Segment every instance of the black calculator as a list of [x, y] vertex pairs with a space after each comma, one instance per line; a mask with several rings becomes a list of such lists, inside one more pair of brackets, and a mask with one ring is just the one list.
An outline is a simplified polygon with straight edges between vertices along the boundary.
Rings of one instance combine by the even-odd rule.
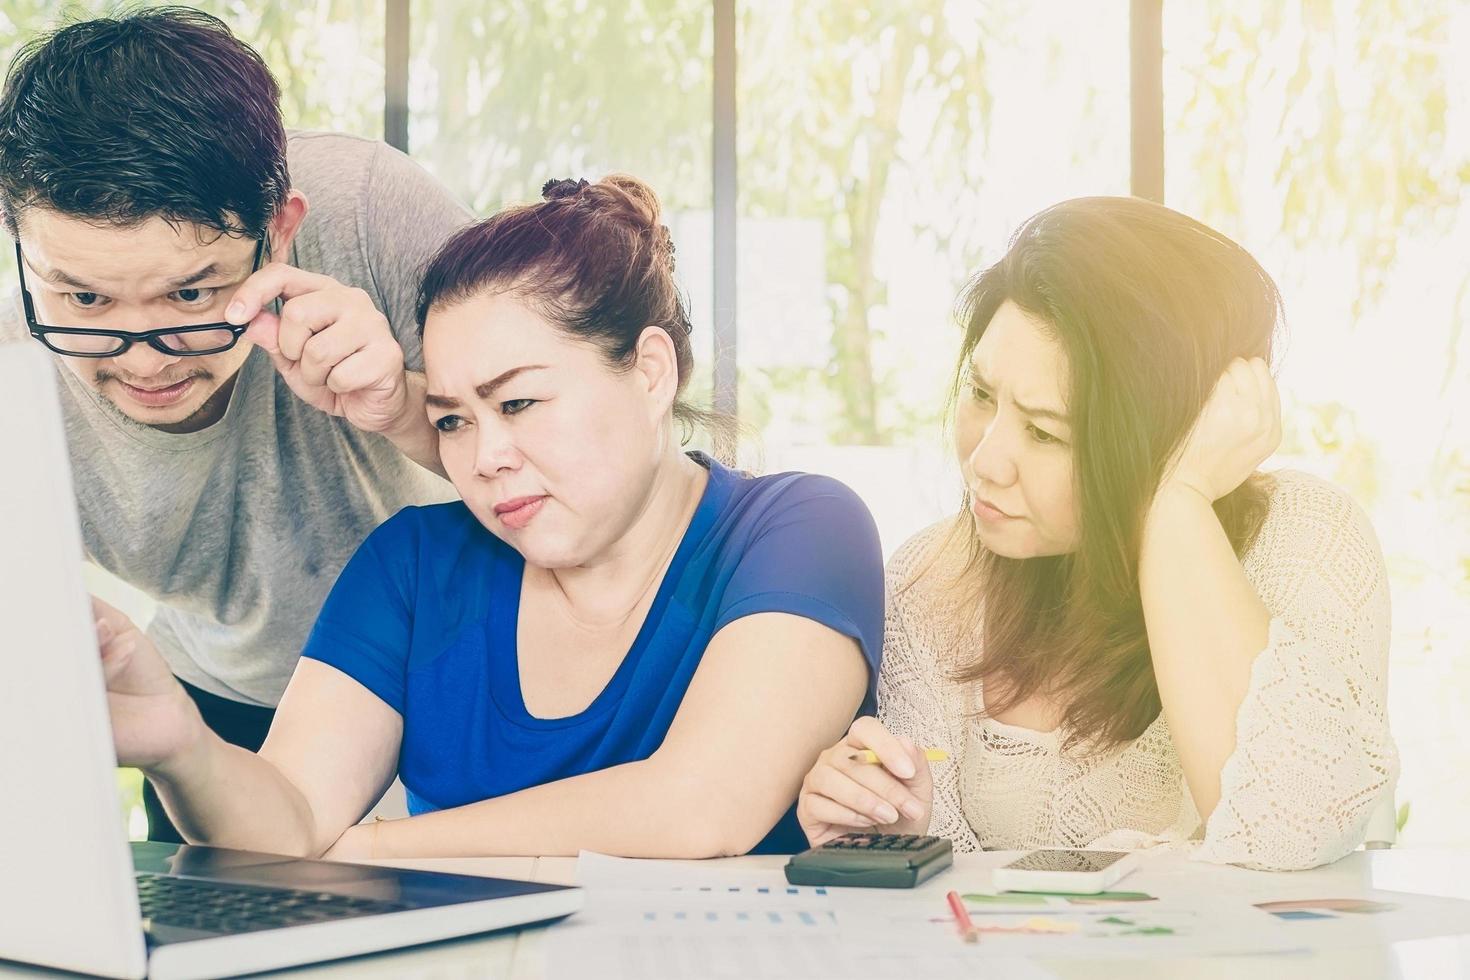
[[784, 867], [788, 883], [799, 885], [911, 888], [953, 864], [952, 843], [946, 838], [912, 835], [865, 833], [855, 833], [843, 836], [793, 856]]

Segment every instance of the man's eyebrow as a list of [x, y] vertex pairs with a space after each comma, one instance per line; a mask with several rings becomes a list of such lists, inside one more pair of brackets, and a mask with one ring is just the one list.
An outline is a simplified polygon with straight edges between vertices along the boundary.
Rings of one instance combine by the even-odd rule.
[[[523, 365], [503, 372], [489, 381], [476, 385], [475, 392], [478, 397], [484, 399], [490, 398], [494, 391], [522, 373], [532, 371], [549, 369], [549, 365]], [[429, 393], [425, 397], [426, 404], [435, 407], [448, 409], [457, 407], [462, 403], [452, 396]]]
[[199, 270], [191, 274], [171, 280], [166, 283], [170, 291], [187, 288], [201, 281], [220, 274], [218, 263], [211, 262]]
[[[1017, 408], [1025, 415], [1035, 418], [1046, 418], [1064, 424], [1070, 424], [1067, 414], [1052, 409], [1028, 406], [1012, 399]], [[978, 367], [972, 362], [970, 366], [970, 374], [972, 379], [981, 386], [993, 390], [994, 386], [985, 379]]]
[[[80, 292], [105, 293], [82, 280], [61, 269], [52, 269], [43, 273], [27, 260], [27, 264], [33, 272], [45, 281], [57, 285], [65, 286]], [[169, 292], [186, 288], [211, 277], [221, 274], [218, 263], [212, 262], [195, 272], [170, 280], [166, 284]]]
[[[207, 279], [220, 275], [233, 275], [228, 262], [223, 270], [217, 260], [210, 262], [194, 273], [167, 281], [166, 286], [171, 291], [187, 288]], [[257, 244], [252, 260], [252, 267], [257, 266], [262, 255], [263, 241]], [[246, 268], [243, 273], [247, 277], [250, 273], [250, 269]]]
[[80, 292], [100, 292], [83, 281], [62, 270], [54, 268], [44, 271], [39, 269], [26, 258], [25, 263], [40, 279], [52, 284], [66, 286]]

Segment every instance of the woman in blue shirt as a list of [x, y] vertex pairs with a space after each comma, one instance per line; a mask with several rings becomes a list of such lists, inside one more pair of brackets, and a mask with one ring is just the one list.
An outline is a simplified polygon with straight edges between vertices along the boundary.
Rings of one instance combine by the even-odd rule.
[[[804, 773], [861, 709], [869, 712], [882, 641], [882, 559], [873, 519], [849, 488], [828, 478], [790, 473], [754, 479], [681, 447], [680, 430], [696, 414], [678, 400], [692, 370], [688, 317], [673, 278], [673, 247], [651, 190], [629, 177], [547, 183], [540, 204], [507, 210], [454, 236], [430, 264], [420, 294], [430, 420], [438, 431], [440, 459], [463, 501], [401, 511], [371, 535], [344, 570], [325, 604], [259, 755], [226, 744], [209, 731], [146, 639], [109, 609], [99, 627], [121, 763], [137, 765], [154, 781], [176, 825], [190, 841], [284, 853], [354, 858], [402, 855], [575, 854], [580, 848], [634, 856], [701, 857], [805, 846], [791, 809]], [[408, 791], [408, 819], [358, 824], [397, 773]]]

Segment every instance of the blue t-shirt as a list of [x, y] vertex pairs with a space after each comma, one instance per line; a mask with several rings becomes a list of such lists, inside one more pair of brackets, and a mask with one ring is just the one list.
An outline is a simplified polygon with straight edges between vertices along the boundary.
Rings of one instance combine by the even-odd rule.
[[[411, 814], [461, 806], [572, 776], [647, 758], [661, 745], [712, 636], [728, 623], [751, 614], [779, 612], [803, 616], [857, 640], [871, 670], [862, 713], [872, 713], [882, 642], [884, 607], [882, 556], [876, 527], [864, 504], [846, 485], [827, 477], [794, 473], [749, 478], [699, 454], [692, 455], [710, 470], [707, 486], [630, 650], [604, 689], [582, 713], [550, 720], [531, 716], [522, 698], [517, 659], [517, 622], [524, 561], [519, 553], [487, 531], [461, 502], [404, 509], [372, 533], [345, 567], [328, 598], [302, 654], [350, 675], [402, 716], [404, 724], [399, 767]], [[754, 852], [783, 853], [806, 847], [792, 807]]]

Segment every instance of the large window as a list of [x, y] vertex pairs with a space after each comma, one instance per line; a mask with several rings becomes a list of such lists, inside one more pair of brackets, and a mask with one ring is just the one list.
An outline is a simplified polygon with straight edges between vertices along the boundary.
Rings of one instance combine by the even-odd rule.
[[768, 468], [820, 469], [853, 483], [875, 511], [887, 551], [958, 504], [959, 487], [940, 422], [961, 339], [952, 312], [962, 283], [1003, 251], [1013, 230], [1033, 212], [1071, 195], [1128, 193], [1128, 21], [1116, 4], [897, 2], [859, 5], [841, 0], [750, 0], [739, 5], [739, 401], [741, 417], [760, 437], [745, 455]]
[[[760, 469], [799, 468], [833, 473], [856, 486], [876, 513], [887, 551], [954, 506], [959, 490], [941, 416], [959, 339], [952, 304], [966, 279], [1000, 254], [1016, 226], [1039, 208], [1074, 195], [1128, 193], [1131, 101], [1129, 34], [1130, 4], [996, 0], [285, 0], [200, 2], [261, 51], [282, 83], [287, 124], [381, 135], [395, 71], [406, 78], [407, 150], [480, 213], [537, 197], [543, 180], [627, 171], [648, 181], [664, 200], [696, 326], [696, 397], [708, 398], [715, 345], [713, 293], [717, 195], [735, 192], [735, 340], [743, 462]], [[1291, 324], [1282, 368], [1288, 431], [1278, 463], [1311, 469], [1347, 488], [1372, 515], [1389, 562], [1394, 604], [1391, 711], [1405, 766], [1398, 800], [1409, 805], [1406, 841], [1466, 842], [1463, 729], [1470, 678], [1470, 338], [1470, 58], [1470, 7], [1459, 0], [1356, 0], [1301, 5], [1248, 0], [1229, 4], [1164, 5], [1165, 202], [1238, 238], [1279, 279]], [[733, 3], [737, 66], [734, 119], [715, 113], [718, 6]], [[56, 16], [50, 0], [0, 0], [0, 58]], [[736, 181], [716, 187], [715, 126], [734, 127]], [[406, 15], [407, 60], [393, 65], [384, 9]], [[0, 248], [0, 282], [14, 277], [7, 251]], [[89, 1], [67, 9], [85, 17], [107, 6]]]
[[1408, 807], [1404, 839], [1423, 842], [1465, 842], [1470, 785], [1463, 777], [1466, 704], [1470, 694], [1470, 434], [1470, 346], [1464, 331], [1470, 307], [1470, 97], [1470, 8], [1456, 0], [1287, 4], [1252, 2], [1170, 5], [1165, 16], [1166, 65], [1167, 203], [1220, 228], [1246, 245], [1276, 277], [1283, 291], [1290, 328], [1282, 373], [1286, 435], [1279, 462], [1314, 471], [1349, 490], [1372, 518], [1390, 566], [1394, 628], [1390, 677], [1390, 717], [1404, 763], [1397, 800]]
[[550, 178], [595, 178], [622, 171], [646, 180], [660, 197], [677, 251], [676, 273], [690, 301], [697, 371], [690, 397], [707, 402], [712, 345], [711, 274], [712, 9], [708, 0], [613, 0], [590, 4], [576, 0], [509, 0], [487, 3], [416, 0], [411, 6], [408, 150], [482, 215], [506, 205], [538, 200], [543, 182]]

